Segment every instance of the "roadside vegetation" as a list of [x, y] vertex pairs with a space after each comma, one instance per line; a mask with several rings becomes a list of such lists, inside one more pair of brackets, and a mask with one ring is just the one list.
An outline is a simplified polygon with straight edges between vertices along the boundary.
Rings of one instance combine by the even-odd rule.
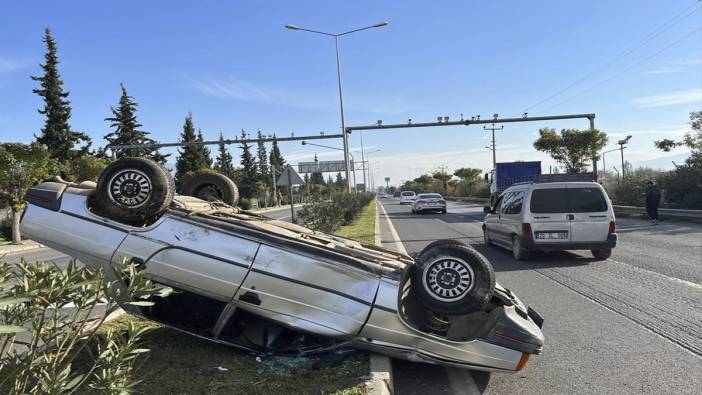
[[304, 220], [306, 225], [312, 229], [328, 233], [334, 233], [344, 225], [350, 225], [361, 212], [363, 208], [373, 201], [376, 196], [372, 193], [355, 193], [337, 192], [327, 199], [323, 196], [316, 196], [315, 200], [308, 203], [299, 213], [300, 218]]
[[361, 211], [358, 217], [352, 224], [341, 227], [336, 233], [337, 235], [364, 243], [369, 244], [375, 244], [375, 229], [377, 205], [375, 201], [370, 201]]

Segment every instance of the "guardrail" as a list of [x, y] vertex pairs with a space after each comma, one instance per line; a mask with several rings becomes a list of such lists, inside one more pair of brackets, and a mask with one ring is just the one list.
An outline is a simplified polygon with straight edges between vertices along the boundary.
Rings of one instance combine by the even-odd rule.
[[[702, 220], [702, 210], [667, 209], [663, 208], [659, 208], [658, 211], [659, 217], [670, 217]], [[628, 206], [613, 205], [615, 214], [632, 215], [647, 215], [645, 207]]]
[[[663, 208], [658, 209], [659, 217], [678, 218], [685, 219], [702, 220], [702, 210], [671, 209]], [[615, 214], [626, 215], [646, 216], [647, 213], [644, 207], [613, 205], [613, 207]], [[451, 201], [460, 201], [472, 203], [489, 203], [489, 198], [459, 197], [447, 197], [444, 199]]]

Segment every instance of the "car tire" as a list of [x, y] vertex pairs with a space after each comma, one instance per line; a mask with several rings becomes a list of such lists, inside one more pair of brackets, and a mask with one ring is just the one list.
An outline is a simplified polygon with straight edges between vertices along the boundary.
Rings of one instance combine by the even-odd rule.
[[598, 260], [604, 260], [608, 259], [611, 255], [612, 253], [612, 249], [597, 249], [595, 250], [591, 250], [592, 255]]
[[482, 310], [493, 295], [495, 284], [495, 275], [494, 270], [486, 258], [471, 247], [454, 240], [439, 240], [429, 244], [418, 256], [412, 269], [412, 283], [417, 285], [415, 289], [421, 303], [430, 310], [436, 313], [451, 315], [460, 315]]
[[492, 242], [490, 238], [486, 228], [484, 227], [483, 226], [484, 244], [487, 246], [491, 246], [492, 244]]
[[181, 189], [181, 194], [183, 195], [196, 197], [208, 201], [221, 201], [231, 206], [236, 206], [239, 200], [239, 192], [237, 186], [230, 178], [218, 173], [207, 171], [199, 171], [194, 173], [185, 180]]
[[442, 210], [442, 214], [446, 214], [447, 212], [447, 210]]
[[516, 234], [512, 238], [512, 255], [515, 260], [520, 261], [525, 260], [529, 258], [529, 251], [525, 250], [522, 245], [520, 238]]
[[157, 216], [163, 213], [172, 202], [175, 191], [175, 186], [172, 176], [163, 166], [149, 159], [143, 158], [123, 158], [109, 164], [101, 173], [97, 183], [96, 203], [98, 207], [107, 217], [115, 220], [128, 222], [143, 221]]

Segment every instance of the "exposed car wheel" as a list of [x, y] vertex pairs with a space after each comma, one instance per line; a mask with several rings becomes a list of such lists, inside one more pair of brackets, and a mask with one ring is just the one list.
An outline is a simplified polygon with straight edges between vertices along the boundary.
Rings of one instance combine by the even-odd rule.
[[181, 194], [198, 198], [209, 201], [219, 200], [229, 205], [234, 206], [238, 203], [239, 197], [239, 192], [235, 183], [230, 179], [222, 174], [205, 171], [199, 171], [192, 174], [184, 183], [181, 189]]
[[444, 209], [443, 211], [442, 209], [442, 214], [446, 214], [447, 212], [448, 211]]
[[419, 255], [415, 261], [412, 274], [412, 282], [423, 305], [435, 313], [451, 315], [459, 315], [483, 309], [492, 296], [495, 285], [495, 276], [493, 268], [486, 258], [471, 247], [454, 240], [439, 240], [428, 245]]
[[596, 250], [591, 250], [592, 255], [597, 259], [600, 260], [604, 260], [608, 259], [611, 255], [612, 253], [612, 249], [600, 249]]
[[145, 158], [122, 158], [108, 165], [101, 173], [97, 184], [97, 204], [107, 217], [120, 221], [140, 221], [154, 217], [164, 212], [171, 203], [175, 192], [174, 182], [169, 172], [162, 166], [155, 162]]
[[529, 257], [529, 251], [524, 250], [520, 240], [519, 236], [515, 235], [512, 238], [512, 255], [514, 259], [518, 261], [528, 259]]
[[486, 227], [483, 227], [484, 243], [487, 247], [488, 246], [492, 245], [492, 243], [488, 233]]

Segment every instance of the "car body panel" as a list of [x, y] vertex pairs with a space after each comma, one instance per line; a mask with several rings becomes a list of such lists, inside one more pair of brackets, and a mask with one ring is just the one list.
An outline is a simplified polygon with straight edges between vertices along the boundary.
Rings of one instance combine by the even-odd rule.
[[433, 194], [421, 194], [417, 195], [412, 203], [412, 209], [414, 212], [431, 211], [440, 211], [445, 212], [447, 207], [444, 198], [439, 194]]
[[416, 196], [415, 192], [411, 191], [402, 191], [400, 194], [400, 204], [411, 204], [415, 201]]
[[[482, 321], [485, 331], [464, 341], [452, 341], [441, 335], [421, 330], [406, 317], [404, 301], [413, 299], [407, 295], [409, 273], [414, 261], [407, 255], [310, 230], [306, 228], [230, 208], [219, 208], [195, 198], [176, 197], [172, 206], [156, 221], [138, 226], [125, 224], [102, 217], [90, 204], [91, 191], [70, 184], [52, 206], [61, 207], [57, 211], [30, 204], [21, 222], [22, 231], [29, 237], [75, 257], [91, 267], [109, 269], [124, 258], [129, 258], [156, 281], [170, 285], [181, 291], [150, 308], [138, 308], [124, 303], [127, 311], [207, 339], [253, 351], [249, 346], [230, 338], [230, 326], [246, 312], [261, 321], [261, 328], [274, 324], [291, 330], [346, 342], [360, 348], [369, 349], [412, 360], [493, 371], [514, 371], [523, 353], [518, 346], [488, 336], [495, 328], [490, 320]], [[518, 307], [516, 302], [498, 302], [510, 299], [509, 293], [501, 288], [495, 291], [501, 298], [495, 299], [491, 314], [516, 328], [524, 328], [525, 339], [533, 345], [530, 353], [539, 353], [543, 345], [543, 334], [526, 313], [526, 307], [519, 305], [520, 316], [509, 311]], [[194, 302], [181, 313], [176, 301], [186, 298]], [[182, 320], [193, 319], [181, 314], [202, 315], [202, 320], [183, 325]], [[157, 308], [163, 309], [161, 317], [149, 311]]]

